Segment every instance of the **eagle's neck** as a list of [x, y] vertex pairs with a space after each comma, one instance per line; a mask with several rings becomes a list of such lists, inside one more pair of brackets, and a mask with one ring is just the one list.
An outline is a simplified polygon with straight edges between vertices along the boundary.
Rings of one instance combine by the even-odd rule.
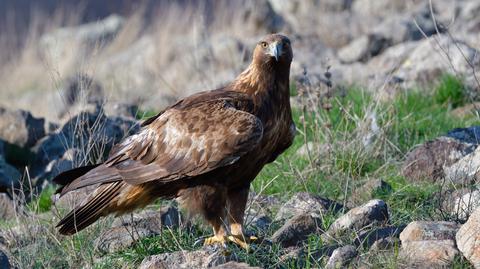
[[289, 80], [290, 64], [278, 65], [275, 66], [270, 64], [258, 64], [252, 63], [245, 71], [240, 74], [234, 82], [233, 85], [234, 90], [244, 92], [251, 96], [255, 104], [256, 110], [261, 113], [276, 113], [286, 109], [290, 110], [289, 95]]

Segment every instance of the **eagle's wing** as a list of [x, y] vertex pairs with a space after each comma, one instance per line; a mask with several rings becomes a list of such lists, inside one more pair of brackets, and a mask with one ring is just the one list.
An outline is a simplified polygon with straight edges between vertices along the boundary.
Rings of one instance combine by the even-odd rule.
[[182, 178], [195, 176], [235, 162], [259, 142], [263, 134], [263, 127], [261, 121], [254, 115], [242, 110], [238, 109], [234, 100], [227, 98], [218, 98], [211, 100], [207, 100], [174, 106], [158, 116], [138, 133], [129, 137], [112, 149], [109, 159], [102, 165], [93, 169], [64, 187], [62, 194], [72, 190], [93, 184], [111, 182], [122, 180], [134, 185], [156, 180], [167, 182]]

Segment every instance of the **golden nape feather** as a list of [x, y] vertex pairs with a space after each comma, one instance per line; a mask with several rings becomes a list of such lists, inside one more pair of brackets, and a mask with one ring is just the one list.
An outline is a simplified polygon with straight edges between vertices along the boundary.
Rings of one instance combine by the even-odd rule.
[[230, 233], [238, 238], [242, 234], [243, 217], [250, 184], [266, 163], [271, 162], [291, 145], [295, 134], [289, 100], [289, 72], [293, 55], [290, 40], [283, 35], [273, 34], [262, 39], [255, 48], [252, 61], [248, 68], [226, 87], [196, 94], [179, 101], [143, 123], [142, 128], [138, 133], [126, 138], [112, 149], [108, 159], [102, 164], [77, 168], [60, 174], [53, 181], [62, 186], [57, 190], [62, 194], [88, 186], [98, 185], [96, 191], [79, 206], [75, 208], [58, 223], [60, 234], [73, 234], [85, 228], [101, 217], [110, 214], [122, 214], [144, 206], [159, 198], [167, 199], [178, 198], [186, 209], [203, 215], [212, 226], [216, 234], [205, 243], [222, 243], [226, 235], [225, 222], [230, 224]]

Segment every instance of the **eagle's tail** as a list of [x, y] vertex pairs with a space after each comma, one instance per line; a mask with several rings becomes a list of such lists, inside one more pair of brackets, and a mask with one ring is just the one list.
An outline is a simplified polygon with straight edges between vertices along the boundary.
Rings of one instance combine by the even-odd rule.
[[156, 196], [154, 196], [150, 190], [150, 185], [130, 185], [121, 181], [117, 182], [102, 184], [85, 201], [70, 212], [57, 224], [60, 234], [71, 235], [85, 228], [93, 223], [101, 217], [112, 213], [119, 215], [132, 211], [137, 208], [143, 207], [155, 200]]

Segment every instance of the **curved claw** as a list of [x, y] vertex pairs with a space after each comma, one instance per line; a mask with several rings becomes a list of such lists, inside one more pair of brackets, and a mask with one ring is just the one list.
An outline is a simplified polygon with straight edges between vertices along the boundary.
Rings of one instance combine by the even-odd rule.
[[227, 238], [224, 236], [213, 236], [211, 237], [205, 238], [204, 242], [204, 246], [211, 245], [220, 245], [226, 247]]
[[251, 248], [250, 244], [258, 241], [258, 237], [254, 236], [245, 237], [244, 235], [231, 235], [227, 237], [228, 241], [232, 242], [236, 244], [247, 251], [248, 252]]

